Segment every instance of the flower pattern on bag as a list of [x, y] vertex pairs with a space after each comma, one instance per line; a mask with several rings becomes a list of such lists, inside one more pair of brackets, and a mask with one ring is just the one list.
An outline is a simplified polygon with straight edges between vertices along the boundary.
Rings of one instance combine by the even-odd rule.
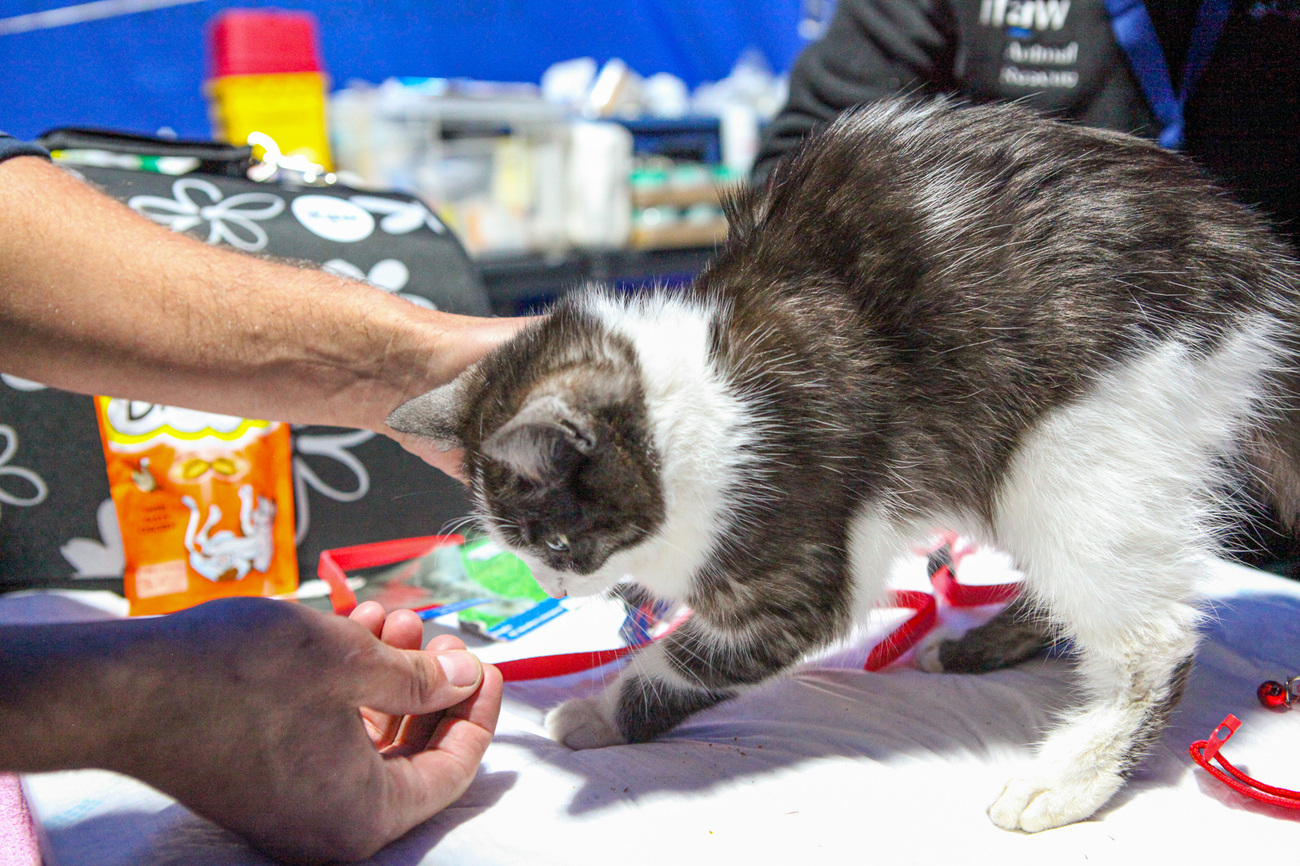
[[8, 425], [0, 424], [0, 436], [5, 442], [0, 450], [0, 479], [18, 478], [31, 487], [30, 495], [25, 496], [20, 493], [16, 493], [6, 487], [7, 481], [0, 481], [0, 504], [21, 507], [31, 507], [39, 504], [47, 498], [49, 492], [47, 484], [38, 474], [29, 469], [7, 465], [17, 450], [19, 442], [18, 435], [14, 428]]
[[258, 223], [275, 217], [285, 210], [285, 201], [278, 195], [259, 192], [242, 193], [228, 197], [214, 184], [200, 178], [178, 178], [172, 185], [173, 199], [158, 196], [138, 195], [128, 199], [128, 206], [155, 222], [165, 225], [175, 231], [187, 232], [206, 223], [208, 227], [207, 243], [214, 244], [223, 242], [246, 252], [262, 251], [268, 243], [267, 233]]
[[113, 501], [109, 497], [101, 503], [97, 510], [96, 518], [101, 540], [73, 537], [59, 548], [63, 558], [75, 568], [74, 577], [122, 577], [125, 569], [125, 555], [124, 544]]
[[0, 373], [0, 380], [15, 390], [22, 391], [32, 391], [43, 390], [47, 388], [44, 384], [21, 378], [13, 375]]
[[325, 262], [322, 266], [323, 270], [344, 277], [366, 282], [415, 304], [433, 310], [438, 309], [433, 302], [422, 296], [400, 291], [409, 283], [410, 271], [404, 263], [392, 258], [380, 260], [366, 273], [359, 267], [345, 260], [336, 258]]
[[[376, 435], [373, 431], [363, 430], [344, 433], [318, 434], [299, 433], [295, 426], [293, 468], [294, 496], [296, 515], [295, 544], [301, 544], [310, 527], [310, 505], [308, 495], [308, 487], [337, 502], [354, 502], [366, 496], [370, 489], [371, 482], [369, 472], [361, 461], [348, 450], [369, 441]], [[337, 462], [351, 472], [355, 480], [355, 487], [351, 490], [340, 490], [321, 479], [304, 458], [309, 455], [328, 458]]]
[[436, 215], [420, 201], [407, 201], [364, 195], [352, 195], [349, 200], [354, 204], [374, 214], [384, 214], [378, 225], [387, 234], [407, 234], [425, 225], [436, 233], [446, 233], [446, 228]]

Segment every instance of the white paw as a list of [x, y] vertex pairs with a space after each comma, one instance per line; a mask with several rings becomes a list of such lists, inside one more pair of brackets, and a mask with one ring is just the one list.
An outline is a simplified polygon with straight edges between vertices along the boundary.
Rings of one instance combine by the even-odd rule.
[[940, 645], [943, 641], [955, 638], [958, 634], [945, 627], [941, 627], [930, 630], [917, 646], [914, 655], [916, 665], [923, 671], [934, 673], [944, 673], [945, 669], [940, 661], [939, 652]]
[[612, 720], [606, 717], [598, 701], [590, 699], [571, 699], [549, 712], [545, 719], [546, 730], [552, 738], [574, 750], [592, 749], [621, 744], [627, 742], [618, 732]]
[[1061, 826], [1088, 818], [1118, 790], [1123, 781], [1116, 775], [1105, 774], [1085, 779], [1057, 780], [1051, 783], [1014, 778], [1007, 783], [1001, 794], [987, 810], [992, 822], [1003, 829], [1036, 832]]

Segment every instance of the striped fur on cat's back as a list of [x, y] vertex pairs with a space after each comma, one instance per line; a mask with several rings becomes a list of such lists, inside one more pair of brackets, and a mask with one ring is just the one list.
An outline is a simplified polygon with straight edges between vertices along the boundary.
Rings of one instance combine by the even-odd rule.
[[526, 560], [552, 595], [603, 593], [630, 577], [633, 593], [686, 602], [695, 614], [672, 635], [641, 652], [599, 700], [566, 702], [548, 720], [556, 737], [576, 748], [640, 741], [663, 734], [688, 715], [760, 683], [842, 636], [882, 598], [891, 561], [937, 528], [954, 529], [1006, 549], [1026, 576], [1019, 611], [1032, 611], [1074, 647], [1087, 699], [1044, 738], [1033, 772], [1009, 782], [989, 810], [998, 825], [1035, 831], [1087, 817], [1107, 800], [1159, 733], [1181, 692], [1196, 644], [1196, 581], [1225, 518], [1221, 489], [1244, 454], [1258, 458], [1265, 483], [1298, 476], [1280, 371], [1294, 366], [1297, 277], [1294, 263], [1252, 212], [1232, 203], [1182, 159], [1139, 140], [1043, 120], [1017, 108], [899, 101], [858, 110], [813, 138], [763, 187], [733, 201], [728, 243], [689, 289], [628, 296], [590, 287], [562, 299], [549, 314], [452, 383], [395, 411], [392, 427], [464, 445], [466, 477], [485, 529]]

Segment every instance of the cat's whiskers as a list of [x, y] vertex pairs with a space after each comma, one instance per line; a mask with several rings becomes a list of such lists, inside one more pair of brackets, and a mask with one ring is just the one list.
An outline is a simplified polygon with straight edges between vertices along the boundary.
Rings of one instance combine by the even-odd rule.
[[462, 534], [462, 530], [479, 525], [480, 518], [476, 515], [472, 514], [448, 521], [443, 526], [438, 533], [442, 535], [449, 535]]

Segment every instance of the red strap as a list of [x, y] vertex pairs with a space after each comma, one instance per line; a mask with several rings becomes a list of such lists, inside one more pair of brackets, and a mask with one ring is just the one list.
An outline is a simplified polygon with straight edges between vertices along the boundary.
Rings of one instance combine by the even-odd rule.
[[875, 672], [889, 665], [914, 645], [932, 629], [937, 615], [935, 596], [925, 592], [913, 590], [896, 590], [891, 592], [891, 606], [911, 609], [916, 612], [872, 649], [864, 665], [864, 670]]
[[[347, 585], [346, 574], [348, 570], [386, 565], [422, 556], [439, 546], [465, 543], [461, 535], [447, 535], [394, 540], [323, 551], [319, 560], [318, 575], [329, 584], [331, 603], [336, 613], [347, 616], [356, 606], [356, 596]], [[913, 614], [873, 649], [864, 664], [865, 671], [878, 671], [892, 663], [924, 637], [934, 626], [937, 615], [936, 595], [916, 590], [895, 590], [890, 593], [890, 606], [914, 610]], [[542, 656], [513, 660], [496, 664], [506, 682], [530, 680], [565, 675], [599, 667], [621, 658], [651, 642], [607, 650]], [[1019, 589], [1019, 583], [977, 586], [959, 584], [949, 566], [944, 565], [931, 578], [936, 594], [952, 606], [965, 607], [1001, 603], [1013, 597]], [[654, 640], [662, 639], [686, 619], [687, 614], [681, 617]], [[954, 560], [963, 556], [970, 550], [960, 550]]]
[[318, 576], [330, 586], [331, 605], [335, 613], [346, 616], [357, 606], [356, 596], [347, 585], [346, 571], [387, 565], [423, 556], [438, 547], [464, 543], [464, 537], [459, 535], [442, 535], [400, 539], [359, 545], [322, 551], [318, 564]]
[[[1241, 725], [1240, 720], [1230, 713], [1214, 731], [1208, 740], [1199, 740], [1191, 744], [1189, 751], [1194, 761], [1218, 779], [1240, 793], [1257, 800], [1274, 805], [1292, 809], [1300, 809], [1300, 792], [1267, 785], [1256, 780], [1235, 767], [1220, 753], [1220, 749]], [[1218, 760], [1223, 770], [1212, 765], [1213, 760]]]
[[690, 610], [675, 619], [664, 632], [652, 639], [628, 646], [600, 651], [592, 651], [540, 656], [493, 663], [502, 672], [504, 682], [517, 682], [566, 675], [596, 668], [614, 661], [667, 636], [689, 618]]
[[566, 675], [599, 667], [621, 658], [647, 644], [642, 643], [609, 650], [540, 656], [495, 663], [493, 664], [502, 674], [505, 682], [518, 682]]
[[931, 580], [936, 592], [953, 607], [970, 607], [1004, 603], [1015, 597], [1019, 591], [1021, 585], [1017, 582], [992, 585], [967, 585], [959, 583], [949, 566], [942, 566], [932, 575]]
[[[878, 671], [889, 665], [917, 643], [933, 628], [937, 615], [935, 596], [924, 592], [899, 590], [891, 593], [891, 606], [914, 609], [915, 613], [871, 651], [864, 666], [867, 671]], [[968, 586], [958, 582], [950, 566], [944, 565], [937, 569], [931, 577], [936, 595], [954, 607], [971, 607], [1007, 602], [1019, 592], [1020, 584], [1016, 582], [993, 585]], [[963, 557], [969, 551], [961, 551]]]
[[[864, 670], [876, 672], [891, 664], [912, 647], [933, 628], [937, 615], [936, 598], [929, 593], [915, 590], [896, 590], [891, 592], [890, 606], [914, 610], [914, 614], [871, 650], [864, 665]], [[537, 679], [574, 673], [608, 664], [652, 642], [648, 641], [636, 645], [596, 652], [584, 652], [527, 658], [495, 664], [507, 682]], [[946, 567], [940, 570], [948, 579], [942, 586], [935, 582], [942, 595], [955, 590], [962, 602], [955, 606], [968, 606], [995, 603], [987, 598], [1007, 598], [1015, 594], [1017, 583], [992, 586], [967, 587], [955, 582]], [[684, 616], [654, 640], [663, 639], [684, 620]]]

